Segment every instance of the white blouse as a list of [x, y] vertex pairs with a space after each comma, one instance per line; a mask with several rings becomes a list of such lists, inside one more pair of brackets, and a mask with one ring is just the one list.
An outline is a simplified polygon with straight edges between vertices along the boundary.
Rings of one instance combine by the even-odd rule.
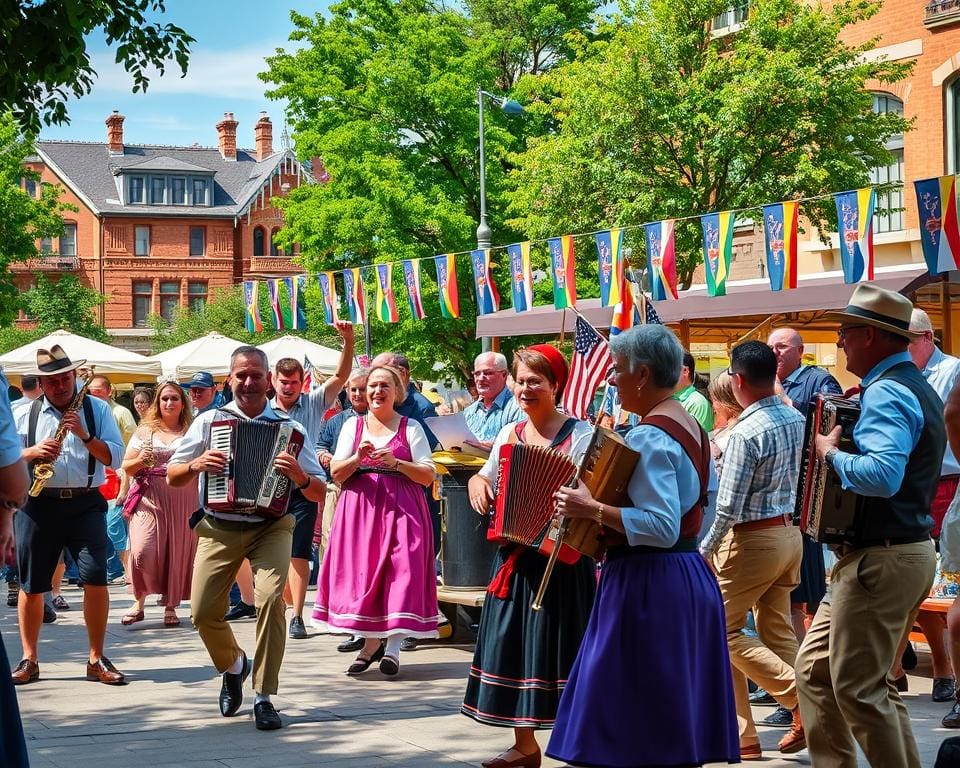
[[[504, 426], [498, 434], [491, 449], [490, 455], [478, 474], [488, 480], [492, 485], [496, 484], [499, 460], [500, 447], [508, 443], [511, 432], [516, 429], [517, 424], [513, 423]], [[571, 439], [571, 448], [567, 456], [577, 465], [587, 449], [593, 432], [591, 425], [584, 421], [577, 421], [573, 429]]]
[[[421, 425], [413, 419], [408, 419], [406, 427], [406, 439], [410, 449], [413, 463], [435, 469], [431, 451], [424, 431]], [[354, 416], [347, 419], [341, 427], [333, 458], [339, 460], [349, 459], [352, 455], [357, 426], [357, 419], [363, 417]], [[396, 433], [374, 436], [368, 434], [365, 422], [360, 441], [365, 439], [378, 449], [385, 447], [394, 437]]]

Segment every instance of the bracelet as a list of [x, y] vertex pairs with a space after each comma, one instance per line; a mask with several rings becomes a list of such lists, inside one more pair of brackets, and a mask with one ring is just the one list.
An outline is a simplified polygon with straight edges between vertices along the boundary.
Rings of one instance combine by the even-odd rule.
[[396, 470], [398, 469], [400, 463], [401, 463], [399, 459], [397, 459], [396, 458], [395, 463], [391, 469]]
[[297, 485], [297, 489], [301, 491], [306, 489], [310, 484], [312, 480], [311, 476], [307, 475], [307, 479], [306, 480], [302, 485]]
[[94, 439], [95, 439], [94, 435], [90, 434], [86, 439], [81, 438], [81, 442], [84, 444], [88, 444], [90, 442]]
[[595, 511], [594, 518], [598, 525], [603, 525], [603, 505], [598, 502]]

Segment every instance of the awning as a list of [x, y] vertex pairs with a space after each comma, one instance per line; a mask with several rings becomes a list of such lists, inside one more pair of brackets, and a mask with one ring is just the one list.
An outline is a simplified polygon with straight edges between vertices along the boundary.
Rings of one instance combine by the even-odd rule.
[[288, 334], [259, 345], [259, 349], [266, 353], [272, 368], [281, 359], [287, 357], [295, 359], [302, 364], [306, 358], [318, 372], [331, 376], [339, 366], [340, 352], [331, 348], [312, 342], [303, 338]]
[[230, 368], [230, 357], [233, 351], [245, 343], [212, 331], [204, 336], [177, 346], [153, 356], [149, 359], [158, 362], [162, 367], [164, 375], [175, 377], [179, 381], [184, 382], [200, 371], [205, 371], [218, 378], [227, 376]]

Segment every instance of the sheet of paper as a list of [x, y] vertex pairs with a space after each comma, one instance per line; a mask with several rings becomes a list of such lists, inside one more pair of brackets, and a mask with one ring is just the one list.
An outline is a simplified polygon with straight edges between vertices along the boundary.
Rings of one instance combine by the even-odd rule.
[[476, 436], [472, 433], [467, 425], [464, 414], [460, 412], [452, 415], [429, 417], [425, 419], [426, 424], [436, 437], [445, 451], [459, 451], [473, 455], [486, 456], [488, 452], [474, 446], [468, 445], [466, 441], [477, 441]]

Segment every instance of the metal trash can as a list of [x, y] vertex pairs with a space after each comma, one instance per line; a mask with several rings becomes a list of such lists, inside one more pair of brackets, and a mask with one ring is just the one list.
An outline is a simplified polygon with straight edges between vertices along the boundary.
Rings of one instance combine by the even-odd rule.
[[447, 465], [447, 474], [440, 475], [440, 486], [442, 506], [441, 571], [444, 588], [484, 589], [489, 582], [491, 565], [497, 545], [486, 538], [489, 521], [488, 517], [479, 515], [470, 506], [467, 485], [469, 480], [477, 471], [477, 467], [459, 467], [455, 465]]

